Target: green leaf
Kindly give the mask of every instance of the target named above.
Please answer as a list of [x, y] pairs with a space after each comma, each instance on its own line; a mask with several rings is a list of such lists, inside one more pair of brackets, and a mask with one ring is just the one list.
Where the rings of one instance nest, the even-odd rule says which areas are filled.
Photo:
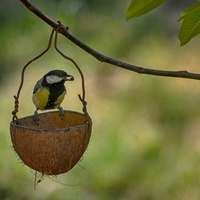
[[200, 2], [198, 2], [188, 7], [182, 12], [181, 17], [178, 21], [182, 21], [185, 17], [186, 15], [192, 11], [197, 8], [200, 8]]
[[187, 43], [194, 37], [200, 33], [200, 8], [196, 8], [190, 12], [184, 17], [180, 30], [179, 35], [179, 39], [181, 43], [181, 45], [185, 45]]
[[126, 19], [129, 20], [131, 18], [135, 18], [143, 15], [149, 12], [161, 4], [165, 1], [167, 0], [132, 0], [132, 1], [126, 13]]

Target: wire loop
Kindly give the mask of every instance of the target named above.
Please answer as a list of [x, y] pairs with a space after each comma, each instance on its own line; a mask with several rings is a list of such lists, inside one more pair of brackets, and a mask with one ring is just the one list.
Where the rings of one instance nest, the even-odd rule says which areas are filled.
[[58, 49], [57, 44], [57, 38], [59, 30], [62, 26], [61, 22], [59, 20], [58, 22], [59, 24], [57, 28], [56, 29], [55, 39], [54, 42], [54, 46], [57, 52], [66, 59], [72, 62], [77, 69], [80, 74], [82, 81], [82, 98], [80, 94], [78, 96], [81, 102], [82, 102], [83, 108], [83, 110], [82, 108], [84, 114], [87, 115], [88, 115], [87, 110], [87, 106], [86, 108], [87, 102], [85, 100], [85, 85], [84, 76], [80, 68], [76, 62], [71, 58], [67, 56]]
[[80, 74], [82, 81], [82, 98], [80, 94], [78, 96], [83, 106], [83, 113], [87, 116], [88, 116], [87, 109], [87, 103], [85, 100], [85, 91], [84, 76], [80, 68], [76, 62], [71, 58], [67, 56], [58, 49], [57, 44], [57, 36], [62, 25], [60, 21], [58, 21], [58, 25], [56, 29], [51, 31], [51, 33], [48, 44], [47, 48], [41, 53], [39, 55], [32, 59], [28, 62], [26, 64], [23, 68], [21, 74], [21, 80], [20, 85], [18, 90], [17, 95], [14, 96], [15, 101], [14, 102], [14, 109], [12, 112], [13, 117], [12, 120], [16, 122], [16, 124], [18, 119], [17, 114], [19, 110], [19, 98], [20, 94], [24, 81], [24, 77], [25, 71], [30, 64], [34, 61], [38, 59], [42, 56], [49, 50], [51, 46], [54, 33], [55, 32], [56, 32], [54, 40], [54, 47], [58, 53], [64, 57], [66, 59], [72, 62], [77, 69]]

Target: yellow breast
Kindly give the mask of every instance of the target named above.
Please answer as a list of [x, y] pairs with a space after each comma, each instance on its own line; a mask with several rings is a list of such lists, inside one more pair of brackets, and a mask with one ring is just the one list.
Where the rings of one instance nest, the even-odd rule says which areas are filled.
[[66, 92], [65, 90], [57, 99], [54, 103], [54, 104], [56, 108], [59, 107], [65, 96]]
[[38, 109], [43, 110], [46, 105], [48, 101], [49, 95], [49, 90], [46, 88], [42, 88], [38, 89], [36, 93], [32, 95], [33, 102]]

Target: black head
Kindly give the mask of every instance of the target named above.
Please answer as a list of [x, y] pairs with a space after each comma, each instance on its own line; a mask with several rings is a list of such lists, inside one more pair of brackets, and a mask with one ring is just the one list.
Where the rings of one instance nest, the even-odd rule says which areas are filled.
[[49, 72], [43, 76], [44, 81], [48, 83], [46, 84], [54, 84], [67, 81], [73, 81], [74, 79], [74, 77], [68, 74], [64, 71], [60, 70], [53, 70]]

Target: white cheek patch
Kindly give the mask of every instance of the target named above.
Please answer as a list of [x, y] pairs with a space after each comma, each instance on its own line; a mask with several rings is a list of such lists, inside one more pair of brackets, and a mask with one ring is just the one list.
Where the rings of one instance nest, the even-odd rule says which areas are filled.
[[47, 83], [50, 84], [51, 84], [60, 82], [64, 79], [55, 75], [50, 75], [52, 76], [47, 76], [46, 79]]

